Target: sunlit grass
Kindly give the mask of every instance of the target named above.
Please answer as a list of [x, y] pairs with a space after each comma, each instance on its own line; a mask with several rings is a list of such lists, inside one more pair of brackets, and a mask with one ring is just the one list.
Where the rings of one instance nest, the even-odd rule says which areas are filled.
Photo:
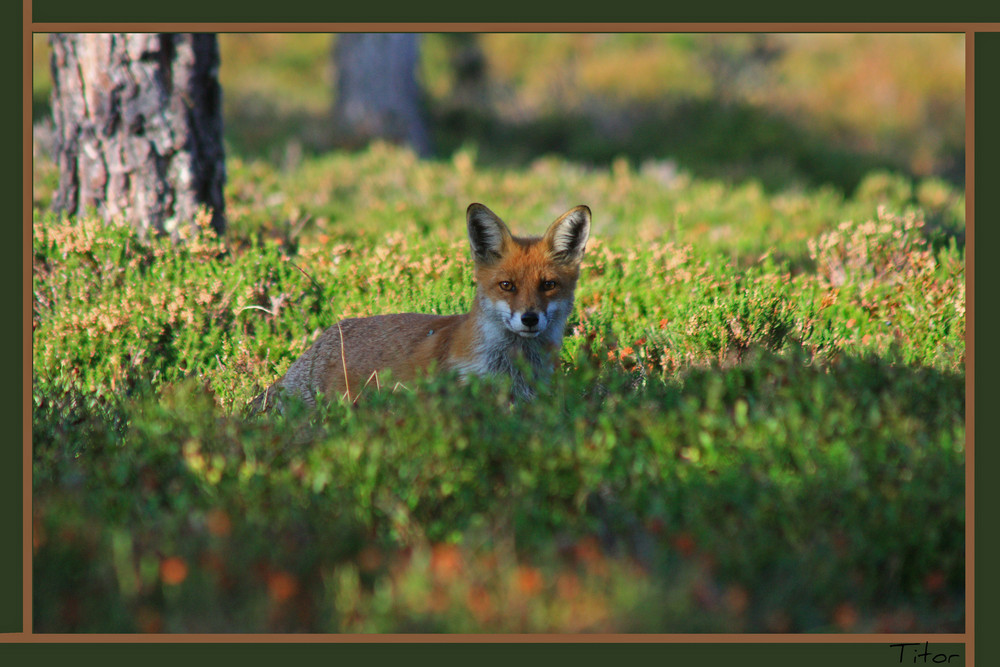
[[[180, 246], [86, 216], [68, 221], [36, 211], [33, 229], [33, 469], [35, 626], [38, 631], [632, 632], [906, 632], [961, 631], [964, 626], [964, 198], [946, 183], [875, 172], [851, 198], [825, 187], [770, 194], [753, 181], [735, 187], [656, 164], [588, 168], [550, 156], [523, 169], [481, 166], [473, 150], [423, 162], [404, 149], [378, 144], [358, 154], [333, 153], [281, 168], [259, 161], [231, 160], [227, 187], [229, 232], [220, 240], [203, 224]], [[462, 212], [473, 199], [487, 203], [518, 232], [538, 233], [568, 206], [586, 202], [594, 211], [594, 225], [556, 379], [537, 401], [511, 407], [502, 384], [432, 377], [403, 388], [367, 389], [357, 402], [248, 419], [243, 406], [339, 318], [397, 311], [462, 312], [474, 293]], [[39, 170], [35, 198], [44, 201], [54, 173]]]

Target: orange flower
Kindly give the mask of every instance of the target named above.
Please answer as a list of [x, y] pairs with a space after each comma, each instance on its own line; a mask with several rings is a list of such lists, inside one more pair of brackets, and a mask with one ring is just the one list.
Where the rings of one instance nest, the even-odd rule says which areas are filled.
[[927, 575], [924, 580], [924, 586], [927, 591], [932, 593], [941, 591], [945, 587], [946, 581], [946, 575], [940, 570], [935, 570]]
[[283, 571], [277, 571], [270, 574], [267, 583], [269, 595], [274, 602], [279, 603], [283, 602], [295, 595], [298, 590], [298, 583], [295, 577]]
[[833, 622], [841, 631], [848, 632], [852, 630], [856, 624], [859, 616], [853, 606], [846, 602], [837, 606], [833, 614]]
[[434, 613], [443, 613], [450, 607], [450, 599], [447, 590], [441, 586], [434, 586], [427, 601], [427, 609]]
[[137, 613], [136, 621], [139, 628], [142, 633], [151, 634], [159, 633], [163, 631], [163, 622], [162, 617], [158, 611], [150, 607], [140, 607]]
[[520, 592], [527, 596], [533, 596], [541, 590], [543, 583], [543, 579], [541, 573], [538, 569], [526, 566], [522, 566], [518, 568], [516, 577], [517, 587]]
[[596, 539], [591, 536], [582, 539], [574, 545], [574, 554], [578, 560], [587, 563], [602, 559], [600, 547]]
[[188, 568], [186, 563], [182, 558], [174, 556], [175, 557], [169, 557], [163, 560], [160, 565], [160, 578], [165, 584], [172, 585], [178, 585], [186, 579], [188, 572]]
[[730, 612], [738, 615], [744, 613], [749, 604], [749, 596], [746, 590], [742, 586], [734, 585], [728, 588], [725, 594], [724, 600], [726, 606]]
[[474, 585], [469, 590], [466, 599], [466, 603], [470, 611], [475, 617], [479, 623], [484, 624], [493, 616], [493, 603], [491, 595], [487, 589], [479, 585]]
[[460, 574], [462, 567], [462, 558], [457, 548], [453, 545], [440, 544], [433, 547], [431, 555], [430, 567], [434, 576], [440, 580], [445, 581], [450, 581], [455, 579]]
[[672, 541], [674, 548], [678, 550], [682, 556], [687, 557], [693, 553], [695, 549], [695, 542], [692, 536], [686, 532], [681, 532], [674, 537]]
[[214, 509], [207, 514], [206, 522], [209, 532], [216, 536], [223, 537], [228, 536], [231, 531], [231, 521], [227, 513], [220, 509]]
[[579, 579], [574, 573], [563, 573], [558, 576], [556, 583], [556, 590], [561, 598], [567, 600], [573, 600], [579, 595], [581, 588]]
[[367, 545], [362, 549], [358, 555], [358, 562], [360, 570], [364, 572], [372, 572], [378, 569], [382, 562], [382, 555], [378, 548], [372, 545]]
[[608, 571], [608, 566], [597, 539], [593, 537], [587, 537], [579, 541], [574, 548], [575, 555], [578, 561], [583, 563], [589, 573], [601, 576], [607, 575]]

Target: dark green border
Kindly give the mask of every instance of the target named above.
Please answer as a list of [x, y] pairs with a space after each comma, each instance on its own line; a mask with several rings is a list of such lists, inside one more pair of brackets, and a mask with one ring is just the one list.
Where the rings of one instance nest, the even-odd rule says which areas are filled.
[[[0, 377], [5, 378], [3, 394], [0, 398], [0, 423], [7, 425], [5, 430], [9, 435], [0, 440], [0, 517], [6, 538], [0, 542], [0, 625], [0, 632], [22, 630], [22, 550], [21, 537], [22, 515], [22, 400], [21, 381], [23, 370], [22, 354], [23, 264], [21, 257], [23, 248], [22, 218], [10, 215], [7, 222], [9, 237], [2, 246], [4, 259], [0, 259], [0, 283], [3, 287], [3, 301], [7, 326], [0, 327], [0, 349], [7, 351], [0, 359]], [[14, 163], [0, 180], [0, 196], [4, 202], [22, 202], [22, 119], [21, 104], [0, 104], [0, 153], [8, 163]], [[0, 40], [0, 59], [6, 90], [21, 90], [22, 41], [19, 36]], [[21, 27], [22, 13], [17, 5], [5, 5], [0, 16], [6, 24]], [[23, 213], [19, 205], [16, 210]]]
[[[89, 662], [113, 657], [118, 665], [140, 662], [147, 667], [172, 666], [182, 661], [186, 664], [217, 664], [221, 658], [236, 659], [241, 666], [247, 661], [257, 664], [274, 665], [288, 660], [291, 651], [297, 660], [310, 665], [339, 665], [368, 664], [374, 660], [382, 664], [407, 665], [412, 664], [500, 666], [545, 664], [550, 666], [554, 660], [585, 660], [585, 664], [653, 666], [672, 665], [723, 665], [738, 667], [749, 665], [829, 667], [885, 667], [898, 664], [911, 665], [916, 651], [907, 647], [906, 659], [900, 664], [899, 649], [886, 644], [786, 644], [778, 654], [772, 645], [762, 644], [468, 644], [271, 644], [251, 645], [221, 644], [117, 645], [66, 645], [56, 644], [0, 647], [0, 659], [11, 657], [7, 664], [32, 664], [38, 660], [71, 664], [83, 660]], [[964, 644], [938, 644], [930, 642], [930, 660], [935, 654], [959, 655], [950, 662], [951, 666], [966, 665]]]
[[[997, 330], [994, 303], [991, 293], [1000, 278], [1000, 264], [990, 256], [1000, 245], [1000, 193], [997, 186], [1000, 182], [1000, 129], [996, 121], [1000, 114], [1000, 89], [995, 85], [1000, 54], [1000, 33], [976, 34], [975, 41], [975, 78], [978, 83], [975, 90], [975, 170], [974, 265], [973, 276], [975, 288], [980, 294], [979, 303], [985, 305], [975, 310], [974, 372], [975, 438], [975, 505], [980, 509], [977, 516], [989, 516], [997, 501], [997, 486], [995, 476], [1000, 460], [996, 446], [997, 436], [995, 403], [997, 390], [991, 376], [997, 365], [1000, 355], [988, 332]], [[979, 521], [975, 537], [976, 582], [975, 621], [977, 629], [987, 633], [998, 626], [995, 600], [986, 592], [997, 592], [1000, 578], [991, 564], [997, 562], [998, 554], [996, 531]]]
[[[630, 0], [626, 2], [560, 3], [541, 3], [530, 0], [508, 0], [488, 3], [452, 2], [431, 4], [400, 0], [382, 0], [376, 3], [325, 3], [308, 0], [287, 0], [277, 3], [272, 0], [245, 0], [239, 4], [239, 20], [244, 21], [544, 21], [792, 21], [847, 21], [890, 22], [902, 20], [900, 10], [891, 3], [876, 3], [864, 0], [830, 3], [772, 3], [768, 5], [732, 0], [709, 3], [651, 3], [645, 0]], [[234, 12], [223, 3], [195, 0], [137, 3], [132, 0], [104, 0], [100, 2], [81, 2], [77, 0], [34, 0], [33, 21], [232, 21]], [[961, 0], [957, 2], [908, 5], [903, 13], [906, 21], [997, 21], [1000, 11], [984, 9], [988, 5], [978, 0]]]
[[[672, 644], [618, 644], [381, 645], [309, 644], [286, 645], [190, 644], [134, 645], [88, 644], [0, 644], [0, 655], [7, 664], [105, 660], [109, 657], [171, 665], [201, 657], [213, 663], [223, 656], [257, 664], [286, 660], [291, 650], [297, 659], [328, 661], [381, 660], [399, 662], [451, 659], [455, 664], [471, 661], [508, 664], [513, 660], [551, 661], [554, 656], [607, 664], [611, 660], [638, 664], [675, 662], [704, 665], [884, 665], [899, 664], [895, 650], [884, 644]], [[240, 4], [239, 21], [460, 21], [530, 20], [535, 21], [718, 21], [721, 15], [728, 21], [999, 21], [1000, 10], [985, 11], [979, 2], [907, 8], [904, 13], [873, 3], [839, 3], [834, 7], [772, 9], [732, 2], [730, 6], [673, 6], [653, 12], [649, 3], [613, 4], [596, 7], [574, 6], [572, 11], [511, 2], [440, 9], [393, 1], [370, 5], [328, 5], [300, 2], [275, 3], [252, 0]], [[996, 185], [1000, 180], [996, 151], [1000, 148], [1000, 131], [988, 119], [1000, 117], [1000, 91], [981, 82], [994, 80], [1000, 58], [1000, 34], [978, 34], [976, 40], [977, 88], [976, 207], [975, 247], [980, 249], [974, 277], [981, 290], [993, 284], [998, 263], [985, 261], [986, 254], [998, 241]], [[147, 21], [170, 20], [201, 21], [236, 20], [235, 13], [221, 4], [177, 0], [171, 3], [137, 3], [133, 0], [83, 4], [76, 0], [34, 0], [32, 17], [37, 21]], [[0, 547], [0, 567], [7, 575], [0, 580], [0, 633], [21, 630], [21, 544], [21, 451], [19, 438], [1, 449], [7, 457], [0, 466], [0, 498], [5, 528], [16, 536]], [[991, 507], [996, 485], [991, 483], [996, 454], [990, 446], [993, 426], [982, 414], [977, 429], [977, 504]], [[995, 362], [997, 353], [987, 347], [989, 339], [981, 335], [976, 355], [978, 405], [988, 404], [991, 393], [985, 369]], [[20, 108], [7, 107], [4, 139], [7, 156], [21, 156]], [[10, 259], [0, 265], [11, 277], [2, 284], [21, 286], [20, 246], [4, 244]], [[984, 530], [977, 535], [977, 561], [982, 565], [996, 561], [995, 539]], [[977, 627], [987, 629], [995, 626], [992, 599], [980, 593], [976, 606]], [[996, 575], [983, 565], [978, 569], [977, 591], [995, 590]], [[20, 38], [3, 42], [10, 71], [22, 60], [13, 53], [22, 46]], [[21, 424], [20, 400], [3, 401], [10, 423]], [[1, 181], [11, 197], [20, 200], [21, 178], [9, 177]], [[935, 652], [959, 653], [965, 665], [963, 645], [931, 644]], [[976, 313], [979, 331], [992, 329], [992, 319], [985, 309]], [[21, 362], [7, 361], [8, 376], [20, 384]], [[14, 339], [5, 348], [21, 350], [21, 328], [4, 334]], [[21, 292], [11, 287], [12, 299], [21, 326]], [[9, 5], [10, 22], [19, 26], [21, 12]], [[21, 80], [19, 67], [11, 76], [11, 84]], [[7, 662], [7, 655], [21, 660]]]

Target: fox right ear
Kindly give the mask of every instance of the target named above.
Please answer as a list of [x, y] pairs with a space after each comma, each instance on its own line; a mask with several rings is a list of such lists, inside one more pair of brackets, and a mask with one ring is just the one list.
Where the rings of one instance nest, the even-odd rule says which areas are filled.
[[580, 262], [589, 236], [591, 217], [591, 210], [586, 205], [579, 205], [564, 214], [551, 225], [545, 236], [552, 251], [552, 256], [556, 261], [568, 264], [576, 264]]
[[473, 256], [479, 261], [486, 263], [493, 263], [501, 257], [504, 244], [511, 236], [510, 232], [505, 223], [483, 204], [473, 203], [467, 208], [467, 221], [468, 233]]

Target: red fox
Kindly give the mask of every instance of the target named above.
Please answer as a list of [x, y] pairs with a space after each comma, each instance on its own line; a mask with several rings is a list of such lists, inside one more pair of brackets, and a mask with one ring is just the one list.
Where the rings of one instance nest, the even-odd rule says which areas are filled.
[[527, 399], [534, 396], [533, 384], [551, 375], [560, 350], [566, 322], [571, 312], [583, 253], [589, 236], [591, 212], [587, 206], [577, 206], [556, 219], [542, 238], [514, 237], [504, 222], [483, 204], [473, 203], [467, 209], [467, 226], [474, 264], [476, 294], [470, 313], [453, 315], [406, 313], [346, 319], [327, 329], [305, 353], [289, 367], [284, 376], [250, 402], [253, 412], [270, 409], [284, 390], [314, 407], [318, 395], [355, 398], [365, 386], [379, 383], [379, 375], [389, 371], [393, 382], [405, 382], [428, 369], [457, 372], [458, 376], [504, 374], [510, 375], [514, 396]]

